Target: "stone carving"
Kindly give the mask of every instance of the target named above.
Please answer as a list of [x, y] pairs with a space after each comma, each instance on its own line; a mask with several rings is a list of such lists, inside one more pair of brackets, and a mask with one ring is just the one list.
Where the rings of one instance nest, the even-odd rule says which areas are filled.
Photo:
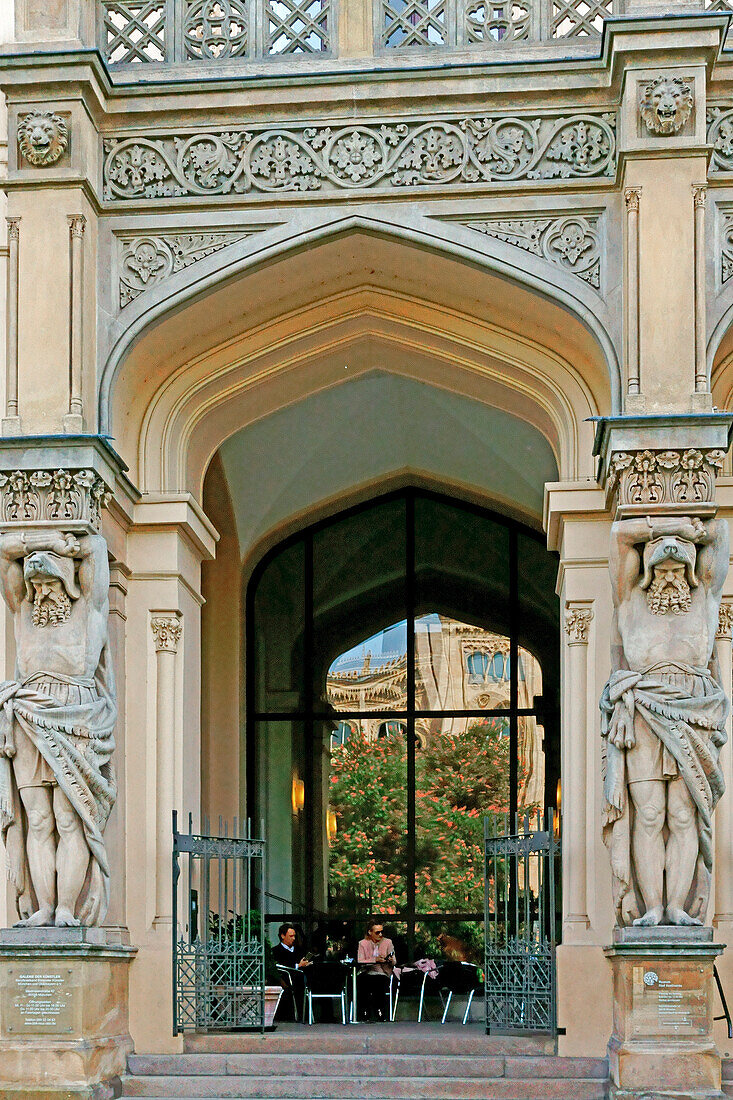
[[604, 776], [603, 836], [610, 852], [617, 924], [701, 924], [705, 920], [712, 868], [712, 812], [725, 788], [718, 754], [726, 739], [724, 728], [728, 704], [713, 654], [722, 590], [729, 562], [727, 521], [647, 515], [615, 521], [612, 529], [610, 565], [614, 604], [611, 675], [601, 698]]
[[68, 146], [69, 134], [66, 122], [58, 115], [48, 111], [33, 111], [19, 118], [17, 134], [20, 153], [27, 162], [36, 167], [44, 167], [52, 165], [61, 158]]
[[109, 867], [102, 834], [117, 794], [112, 760], [116, 703], [108, 640], [109, 565], [105, 539], [95, 534], [78, 537], [60, 530], [25, 529], [0, 535], [0, 576], [4, 598], [14, 617], [17, 660], [15, 680], [0, 683], [0, 826], [7, 855], [9, 876], [22, 925], [96, 925], [103, 922], [109, 902]]
[[111, 494], [100, 477], [91, 469], [70, 470], [59, 469], [53, 470], [15, 471], [0, 474], [0, 520], [5, 528], [16, 524], [20, 527], [48, 521], [88, 523], [94, 530], [99, 530], [101, 522], [101, 510], [109, 501]]
[[182, 624], [178, 615], [174, 614], [155, 615], [151, 620], [151, 628], [155, 640], [156, 652], [176, 652], [182, 629]]
[[256, 125], [245, 130], [179, 135], [116, 137], [104, 141], [104, 196], [108, 201], [263, 192], [273, 195], [307, 191], [332, 191], [377, 188], [438, 187], [534, 179], [564, 179], [615, 176], [616, 164], [615, 115], [603, 113], [535, 118], [515, 116], [420, 123], [408, 122], [340, 127]]
[[479, 42], [492, 43], [506, 47], [518, 41], [527, 40], [530, 32], [532, 8], [528, 0], [514, 0], [510, 4], [495, 0], [468, 0], [465, 9], [465, 35], [468, 42]]
[[488, 219], [461, 223], [469, 228], [497, 238], [541, 257], [584, 280], [596, 289], [600, 287], [600, 242], [599, 217], [591, 215], [572, 215], [563, 217], [532, 216], [508, 219]]
[[186, 0], [183, 18], [184, 22], [183, 35], [187, 57], [203, 60], [216, 60], [241, 56], [247, 53], [248, 39], [247, 0]]
[[721, 252], [720, 271], [721, 283], [724, 284], [733, 276], [733, 214], [725, 214], [722, 219], [721, 232]]
[[617, 452], [612, 456], [609, 472], [609, 488], [618, 490], [618, 502], [621, 509], [641, 511], [648, 507], [676, 505], [682, 507], [712, 503], [714, 495], [715, 479], [723, 466], [725, 456], [723, 450], [705, 450], [689, 449], [684, 451], [667, 450], [659, 451]]
[[565, 631], [571, 645], [575, 642], [587, 644], [589, 627], [593, 617], [593, 612], [591, 608], [580, 605], [567, 604], [564, 621]]
[[660, 75], [640, 86], [640, 112], [648, 130], [652, 134], [666, 136], [679, 133], [689, 119], [694, 102], [693, 87], [684, 77]]
[[104, 59], [110, 64], [161, 62], [167, 60], [167, 44], [169, 31], [166, 0], [101, 0], [102, 33], [104, 41]]
[[162, 282], [172, 274], [189, 266], [232, 243], [245, 239], [249, 236], [250, 232], [235, 231], [231, 232], [209, 232], [120, 236], [120, 260], [119, 303], [122, 308], [134, 301], [143, 291]]
[[714, 106], [707, 111], [707, 144], [712, 147], [712, 152], [709, 172], [733, 172], [733, 107], [721, 106]]
[[718, 626], [716, 637], [730, 639], [733, 635], [733, 605], [729, 602], [721, 602], [719, 611]]
[[271, 55], [321, 53], [329, 51], [331, 47], [331, 0], [266, 0], [264, 18], [266, 37], [266, 54]]

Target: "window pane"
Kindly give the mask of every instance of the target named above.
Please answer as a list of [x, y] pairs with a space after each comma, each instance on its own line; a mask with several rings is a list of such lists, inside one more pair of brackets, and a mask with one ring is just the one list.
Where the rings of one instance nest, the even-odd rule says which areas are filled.
[[[406, 620], [402, 620], [358, 644], [336, 658], [329, 668], [326, 678], [326, 700], [336, 711], [343, 712], [391, 710], [404, 711], [407, 705], [407, 691]], [[377, 719], [364, 728], [377, 728], [381, 722]]]
[[254, 820], [264, 822], [264, 832], [272, 858], [267, 860], [266, 911], [271, 914], [295, 914], [304, 912], [306, 903], [306, 876], [310, 871], [306, 858], [308, 798], [307, 793], [308, 765], [306, 755], [306, 727], [303, 722], [271, 721], [256, 722], [257, 785], [255, 792], [255, 807]]
[[258, 711], [293, 711], [303, 706], [304, 680], [303, 650], [305, 621], [304, 594], [304, 545], [300, 541], [285, 549], [270, 561], [257, 583], [253, 605], [254, 617], [255, 704]]
[[384, 914], [400, 913], [406, 906], [407, 820], [407, 741], [403, 723], [383, 723], [389, 728], [374, 732], [367, 723], [351, 719], [351, 730], [342, 744], [337, 734], [340, 723], [324, 724], [324, 731], [328, 739], [328, 751], [323, 753], [324, 800], [320, 816], [329, 851], [328, 868], [328, 899], [330, 911], [347, 916], [367, 916], [370, 912]]
[[432, 612], [415, 620], [416, 710], [484, 710], [507, 709], [510, 704], [510, 638]]
[[[399, 636], [399, 624], [406, 618], [405, 586], [406, 544], [404, 499], [386, 501], [341, 519], [313, 535], [314, 639], [313, 673], [315, 705], [323, 708], [328, 701], [326, 681], [338, 658], [345, 659], [339, 670], [360, 673], [369, 654], [364, 680], [379, 688], [372, 671], [375, 666], [389, 664], [393, 653], [407, 648]], [[394, 709], [375, 698], [367, 709]], [[394, 679], [393, 670], [386, 675], [390, 684]]]
[[483, 818], [488, 813], [509, 811], [510, 742], [508, 717], [437, 719], [419, 730], [421, 746], [416, 753], [416, 906], [417, 912], [482, 912], [484, 900], [483, 869]]

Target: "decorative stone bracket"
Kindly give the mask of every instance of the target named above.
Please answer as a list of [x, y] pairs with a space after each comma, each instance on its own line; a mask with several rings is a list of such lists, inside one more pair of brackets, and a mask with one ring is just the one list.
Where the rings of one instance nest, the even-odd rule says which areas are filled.
[[30, 471], [18, 470], [0, 474], [0, 521], [5, 529], [25, 527], [30, 524], [41, 526], [63, 524], [66, 528], [75, 529], [79, 526], [99, 531], [101, 524], [101, 510], [109, 501], [112, 494], [100, 476], [91, 469], [68, 470], [60, 468], [52, 470], [40, 469]]
[[608, 507], [614, 511], [617, 519], [654, 514], [691, 515], [703, 518], [716, 514], [715, 483], [724, 465], [733, 418], [730, 414], [713, 413], [672, 416], [625, 416], [604, 418], [598, 422], [594, 452], [599, 458], [598, 480], [605, 487]]

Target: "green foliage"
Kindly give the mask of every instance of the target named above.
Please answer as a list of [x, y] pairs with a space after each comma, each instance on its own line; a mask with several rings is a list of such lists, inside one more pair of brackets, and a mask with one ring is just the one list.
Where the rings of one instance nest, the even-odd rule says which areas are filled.
[[[416, 877], [417, 909], [424, 912], [477, 911], [483, 910], [483, 818], [488, 813], [508, 810], [510, 745], [505, 723], [496, 718], [474, 721], [462, 732], [428, 734], [425, 747], [416, 753]], [[402, 732], [372, 742], [357, 731], [332, 753], [330, 808], [336, 812], [337, 829], [331, 845], [330, 882], [342, 892], [369, 899], [375, 912], [398, 913], [406, 904], [407, 746]]]

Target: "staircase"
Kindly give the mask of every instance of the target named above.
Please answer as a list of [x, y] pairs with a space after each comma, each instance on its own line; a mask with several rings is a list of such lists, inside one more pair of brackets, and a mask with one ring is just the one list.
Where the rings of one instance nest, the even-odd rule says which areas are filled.
[[553, 1055], [551, 1040], [521, 1037], [489, 1037], [471, 1027], [407, 1024], [348, 1027], [283, 1025], [273, 1034], [198, 1035], [187, 1038], [183, 1055], [130, 1055], [127, 1074], [122, 1080], [122, 1096], [180, 1100], [231, 1098], [281, 1100], [496, 1100], [603, 1100], [607, 1078], [607, 1060], [596, 1058], [561, 1058]]

